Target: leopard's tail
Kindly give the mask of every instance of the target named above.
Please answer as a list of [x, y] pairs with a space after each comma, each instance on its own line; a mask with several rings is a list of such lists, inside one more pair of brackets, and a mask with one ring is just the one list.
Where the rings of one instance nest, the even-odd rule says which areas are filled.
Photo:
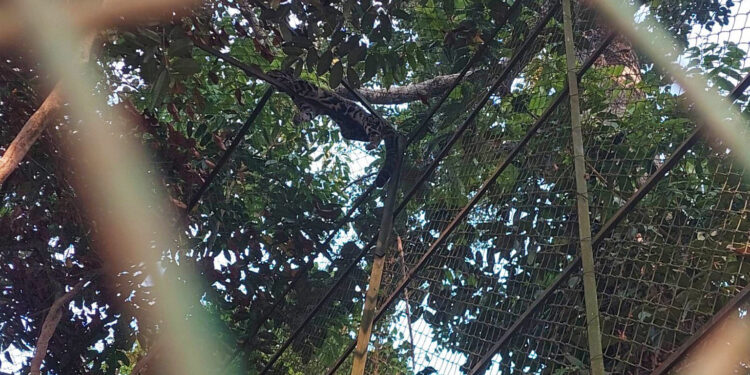
[[385, 137], [384, 136], [386, 153], [384, 162], [375, 180], [375, 186], [379, 188], [384, 186], [396, 172], [399, 147], [398, 142], [400, 135], [394, 132]]

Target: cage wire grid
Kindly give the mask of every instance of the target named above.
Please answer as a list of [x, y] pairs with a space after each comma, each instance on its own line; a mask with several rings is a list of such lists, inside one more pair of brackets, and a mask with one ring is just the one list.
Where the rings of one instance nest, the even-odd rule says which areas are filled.
[[[568, 108], [566, 99], [413, 279], [375, 327], [366, 370], [370, 374], [415, 373], [431, 365], [440, 374], [467, 373], [482, 356], [493, 355], [485, 373], [530, 373], [559, 374], [584, 372], [589, 363], [580, 271], [572, 272], [518, 328], [515, 335], [495, 353], [487, 353], [498, 338], [510, 328], [574, 258], [578, 249], [577, 224]], [[743, 170], [716, 138], [698, 143], [621, 222], [596, 250], [598, 292], [606, 369], [613, 373], [649, 373], [746, 285], [750, 267], [743, 257], [750, 227], [746, 220], [748, 188]], [[593, 231], [597, 232], [696, 127], [680, 90], [656, 71], [643, 70], [638, 53], [618, 37], [584, 76], [581, 85], [582, 114]], [[389, 250], [380, 303], [392, 292], [476, 191], [480, 184], [564, 86], [565, 77], [560, 18], [549, 21], [534, 48], [526, 50], [523, 64], [503, 94], [491, 99], [406, 209], [407, 214], [396, 220], [395, 233], [402, 241], [403, 259], [397, 248]], [[736, 2], [727, 24], [689, 32], [686, 50], [674, 45], [669, 55], [697, 73], [709, 73], [709, 80], [724, 94], [746, 74], [749, 43], [744, 36], [750, 8], [747, 0]], [[289, 350], [297, 356], [320, 362], [322, 369], [334, 362], [340, 353], [320, 352], [332, 339], [344, 343], [354, 339], [358, 327], [343, 319], [331, 321], [342, 312], [357, 322], [368, 277], [364, 260], [339, 285], [333, 297], [306, 326]], [[575, 32], [580, 61], [605, 38], [594, 15], [575, 4]], [[409, 150], [423, 156], [407, 159], [403, 185], [420, 175], [420, 162], [430, 159], [421, 142]], [[482, 88], [460, 87], [480, 92], [466, 103], [476, 104]], [[465, 192], [463, 199], [447, 193], [455, 189]], [[293, 356], [284, 354], [281, 361], [288, 365]], [[337, 373], [346, 373], [349, 365], [346, 361]], [[644, 137], [642, 129], [657, 129]], [[348, 251], [339, 251], [344, 261]]]
[[[366, 277], [362, 270], [355, 267], [351, 274], [344, 276], [342, 282], [336, 284], [335, 289], [333, 294], [335, 295], [340, 291], [353, 291], [360, 296], [356, 298], [361, 298], [364, 292], [364, 285], [359, 285]], [[304, 331], [294, 340], [292, 346], [299, 345], [307, 345], [307, 349], [298, 347], [301, 353], [309, 353], [318, 348], [315, 344], [320, 343], [314, 336], [321, 337], [326, 335], [326, 333], [305, 327]], [[406, 181], [405, 185], [415, 181], [422, 173], [427, 164], [433, 160], [427, 159], [422, 161], [422, 165], [404, 171], [402, 178]], [[316, 325], [316, 320], [326, 320], [337, 312], [336, 308], [329, 310], [329, 305], [324, 305], [322, 309], [315, 314], [312, 321], [311, 326]], [[352, 259], [353, 245], [358, 242], [358, 245], [362, 246], [362, 241], [355, 241], [355, 243], [349, 243], [342, 247], [342, 252], [340, 259], [344, 262]], [[334, 296], [331, 306], [339, 306], [338, 299]], [[356, 326], [351, 330], [350, 334], [356, 333]], [[344, 269], [347, 267], [335, 267], [333, 269]], [[373, 232], [378, 228], [371, 228], [369, 232]], [[429, 145], [427, 147], [437, 147], [440, 145]], [[355, 317], [360, 313], [358, 311], [352, 316]], [[342, 292], [347, 296], [346, 298], [350, 297], [346, 292]], [[350, 306], [349, 302], [344, 304]], [[360, 263], [363, 266], [367, 263]], [[451, 105], [450, 101], [447, 105]]]
[[[357, 238], [353, 231], [352, 225], [346, 223], [350, 221], [351, 214], [347, 214], [341, 219], [342, 223], [319, 247], [323, 251], [328, 251], [329, 244], [336, 258], [331, 264], [316, 264], [317, 270], [325, 270], [329, 272], [337, 272], [342, 269], [346, 271], [341, 272], [345, 278], [349, 271], [353, 271], [355, 269], [349, 266], [339, 267], [341, 262], [350, 260], [354, 248], [350, 245], [357, 244], [361, 246], [364, 242], [360, 241], [344, 244], [349, 246], [340, 246], [347, 240], [353, 240]], [[370, 198], [371, 189], [361, 190], [358, 185], [362, 184], [362, 178], [353, 178], [350, 184], [350, 190], [352, 194], [357, 196], [347, 208], [348, 212], [361, 214], [357, 217], [357, 220], [361, 219], [368, 207], [362, 207], [362, 202], [366, 205], [374, 203]], [[416, 182], [419, 177], [425, 171], [418, 169], [413, 169], [410, 171], [402, 171], [402, 178], [406, 177], [406, 180]], [[276, 311], [277, 307], [287, 303], [287, 291], [281, 293], [281, 297], [278, 297], [273, 309], [270, 312]], [[363, 163], [351, 163], [350, 161], [349, 166], [353, 168], [360, 175], [365, 169]], [[366, 162], [373, 160], [371, 156], [367, 156], [364, 152], [354, 153], [359, 155], [358, 161], [364, 160]], [[288, 284], [285, 290], [293, 290], [297, 281], [301, 278], [295, 277]], [[359, 228], [359, 232], [367, 233], [377, 229], [372, 226], [366, 230]], [[450, 99], [446, 105], [441, 107], [442, 101], [435, 105], [439, 108], [454, 105]], [[475, 62], [472, 58], [464, 69], [465, 71], [471, 68]], [[343, 279], [335, 283], [333, 288], [338, 288], [340, 283], [342, 285], [347, 281]], [[261, 318], [261, 325], [268, 326], [268, 320]], [[311, 314], [317, 316], [317, 308], [314, 308]], [[437, 112], [435, 115], [436, 120], [440, 118], [441, 113]], [[423, 135], [418, 132], [414, 136], [418, 139]], [[476, 53], [483, 57], [482, 48]], [[490, 54], [494, 53], [491, 48], [485, 53]], [[312, 257], [306, 261], [309, 266], [312, 261]], [[494, 34], [501, 30], [495, 30], [494, 32], [486, 35]], [[368, 214], [372, 213], [372, 207], [369, 208]], [[366, 250], [372, 243], [364, 246]], [[346, 253], [335, 254], [343, 250]], [[422, 129], [426, 124], [421, 124]], [[303, 271], [298, 273], [303, 276]], [[280, 350], [285, 350], [283, 345]], [[271, 317], [268, 313], [264, 315]], [[331, 295], [335, 292], [331, 290]], [[349, 262], [350, 265], [354, 263]]]

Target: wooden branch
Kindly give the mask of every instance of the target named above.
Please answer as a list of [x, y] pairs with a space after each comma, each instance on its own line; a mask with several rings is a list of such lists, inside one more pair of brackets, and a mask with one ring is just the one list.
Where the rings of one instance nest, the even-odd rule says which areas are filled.
[[[0, 159], [0, 186], [2, 186], [11, 174], [15, 170], [37, 140], [48, 126], [57, 119], [64, 104], [62, 83], [58, 82], [51, 92], [40, 106], [24, 125]], [[85, 63], [89, 61], [93, 44], [96, 37], [96, 33], [89, 33], [84, 38], [81, 44], [80, 53], [80, 59], [81, 63]]]
[[42, 133], [53, 120], [56, 119], [63, 104], [60, 85], [58, 84], [33, 115], [28, 120], [0, 159], [0, 185], [2, 185], [16, 168]]
[[80, 281], [69, 291], [59, 298], [55, 300], [51, 306], [42, 326], [40, 334], [31, 361], [30, 370], [29, 375], [40, 375], [40, 367], [46, 355], [49, 342], [56, 329], [61, 319], [67, 305], [82, 289], [87, 280], [85, 279]]
[[[105, 0], [102, 6], [91, 6], [96, 1], [87, 1], [70, 6], [66, 13], [81, 29], [94, 31], [89, 32], [83, 41], [81, 51], [81, 63], [89, 61], [92, 46], [98, 29], [126, 23], [130, 24], [148, 19], [154, 19], [155, 14], [165, 17], [172, 17], [174, 9], [179, 9], [179, 5], [190, 5], [194, 0], [161, 0], [157, 1], [147, 0], [113, 1]], [[61, 91], [61, 84], [58, 83], [36, 112], [28, 120], [0, 159], [0, 185], [2, 185], [16, 168], [42, 133], [57, 117], [64, 103]], [[0, 44], [11, 41], [16, 41], [25, 28], [21, 23], [22, 17], [18, 17], [13, 4], [9, 2], [7, 6], [0, 7]]]
[[[374, 89], [362, 88], [357, 90], [363, 97], [373, 104], [385, 105], [392, 104], [400, 104], [429, 99], [443, 94], [453, 83], [459, 75], [459, 73], [439, 76], [424, 81], [404, 86], [395, 86], [388, 89]], [[471, 78], [476, 79], [487, 78], [487, 71], [479, 70], [474, 70], [467, 73], [464, 80]], [[356, 99], [345, 87], [340, 87], [335, 90], [337, 94], [353, 100]]]

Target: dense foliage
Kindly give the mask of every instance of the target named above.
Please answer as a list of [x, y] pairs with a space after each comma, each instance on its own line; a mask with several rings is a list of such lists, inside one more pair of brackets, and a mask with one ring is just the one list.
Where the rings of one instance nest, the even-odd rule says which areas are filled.
[[[124, 135], [138, 140], [153, 154], [153, 166], [176, 208], [185, 209], [269, 86], [196, 46], [216, 49], [263, 70], [291, 68], [309, 81], [342, 92], [341, 80], [382, 94], [388, 105], [378, 108], [402, 133], [415, 133], [418, 139], [407, 151], [403, 183], [409, 189], [445, 144], [495, 74], [501, 72], [550, 3], [530, 0], [509, 16], [510, 6], [495, 0], [313, 1], [213, 0], [170, 22], [101, 32], [96, 63], [103, 75], [96, 90], [128, 113], [134, 128]], [[273, 95], [230, 160], [185, 220], [177, 220], [187, 239], [163, 257], [166, 269], [188, 262], [200, 269], [205, 293], [194, 303], [225, 323], [227, 348], [237, 347], [246, 369], [258, 371], [376, 231], [379, 201], [369, 198], [337, 237], [325, 258], [319, 245], [337, 226], [340, 215], [367, 186], [380, 163], [378, 151], [368, 154], [357, 144], [345, 143], [328, 118], [293, 125], [294, 104], [287, 96]], [[82, 210], [67, 164], [75, 157], [58, 145], [62, 135], [76, 146], [65, 116], [56, 120], [2, 189], [0, 212], [0, 348], [9, 367], [26, 373], [28, 364], [10, 355], [32, 351], [46, 311], [54, 299], [82, 278], [90, 280], [56, 330], [43, 366], [54, 374], [127, 373], [158, 337], [159, 323], [144, 318], [152, 298], [137, 265], [110, 278], [100, 277], [105, 266], [94, 242], [96, 227]], [[471, 335], [486, 329], [485, 340], [495, 340], [513, 321], [575, 254], [575, 227], [574, 206], [567, 117], [562, 109], [488, 193], [492, 198], [457, 229], [445, 260], [421, 276], [424, 283], [412, 293], [409, 320], [427, 322], [438, 345], [466, 356], [462, 369], [471, 368], [487, 345]], [[587, 154], [599, 176], [590, 178], [594, 227], [604, 222], [694, 127], [682, 96], [647, 58], [636, 54], [620, 39], [582, 80]], [[421, 188], [395, 227], [408, 244], [429, 244], [470, 197], [565, 85], [561, 17], [555, 15], [519, 63], [425, 187]], [[663, 283], [739, 285], [750, 270], [727, 247], [738, 242], [737, 234], [748, 230], [741, 203], [726, 196], [725, 185], [736, 186], [737, 194], [747, 193], [740, 171], [717, 144], [691, 152], [666, 183], [617, 232], [624, 238], [668, 238], [670, 243], [651, 259], [655, 265], [664, 257], [679, 257], [683, 248], [725, 250], [723, 278], [709, 272], [712, 257], [701, 257], [675, 281], [667, 263], [651, 270]], [[667, 53], [685, 58], [692, 74], [705, 73], [724, 94], [746, 74], [746, 51], [733, 43], [694, 46], [689, 37], [694, 27], [726, 27], [735, 5], [732, 1], [665, 0], [654, 3], [645, 17], [655, 17], [678, 39]], [[319, 374], [342, 354], [359, 322], [367, 274], [365, 267], [356, 269], [331, 299], [338, 302], [279, 361], [289, 374]], [[49, 90], [43, 70], [20, 49], [4, 52], [0, 66], [0, 144], [7, 146]], [[491, 43], [468, 80], [455, 89], [424, 130], [415, 132], [432, 102], [446, 90], [420, 92], [415, 100], [387, 99], [394, 89], [459, 72], [483, 43]], [[678, 311], [657, 301], [666, 291], [637, 296], [637, 289], [604, 283], [601, 292], [624, 300], [602, 302], [603, 315], [629, 314], [639, 321], [670, 321]], [[387, 373], [407, 373], [410, 352], [403, 333], [390, 325], [377, 326], [374, 360]], [[633, 350], [617, 340], [615, 318], [602, 321], [608, 358], [640, 358], [639, 366], [661, 359], [668, 337]], [[580, 61], [594, 51], [607, 28], [593, 21], [591, 10], [576, 6]], [[267, 322], [261, 320], [304, 264], [317, 259]], [[584, 354], [558, 353], [550, 360], [576, 372]], [[586, 348], [585, 331], [558, 337], [549, 329], [547, 338]], [[702, 306], [695, 287], [679, 297], [709, 317], [714, 305]], [[638, 273], [642, 263], [611, 261], [600, 272], [619, 267], [622, 274]], [[670, 202], [680, 207], [665, 223], [653, 223], [646, 219], [663, 215]], [[696, 236], [690, 231], [670, 228], [725, 227]], [[111, 282], [133, 288], [130, 295], [119, 294]], [[410, 265], [421, 254], [406, 254]]]

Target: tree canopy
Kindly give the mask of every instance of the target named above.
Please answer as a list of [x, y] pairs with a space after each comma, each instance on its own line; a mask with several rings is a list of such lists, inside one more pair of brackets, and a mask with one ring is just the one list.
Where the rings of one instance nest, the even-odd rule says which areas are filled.
[[[542, 16], [553, 11], [552, 1], [522, 1], [517, 8], [497, 0], [306, 0], [207, 0], [168, 19], [97, 32], [90, 64], [100, 72], [94, 92], [107, 97], [134, 125], [120, 136], [138, 141], [151, 155], [150, 171], [161, 178], [152, 189], [166, 192], [174, 209], [182, 213], [172, 223], [184, 234], [171, 249], [161, 249], [165, 274], [186, 264], [199, 270], [202, 294], [193, 303], [221, 322], [221, 348], [206, 348], [230, 367], [257, 373], [377, 232], [382, 202], [376, 189], [348, 220], [341, 217], [370, 186], [382, 160], [383, 150], [366, 151], [362, 144], [345, 141], [329, 117], [294, 124], [295, 104], [281, 93], [272, 94], [215, 178], [210, 175], [270, 86], [209, 49], [261, 70], [290, 69], [307, 81], [356, 100], [343, 83], [349, 83], [401, 132], [415, 138], [406, 153], [401, 179], [406, 192], [436, 159], [442, 162], [415, 194], [394, 226], [406, 254], [389, 253], [386, 294], [420, 257], [566, 85], [562, 18], [556, 11], [532, 41], [524, 44]], [[96, 239], [98, 225], [83, 208], [71, 165], [79, 139], [64, 109], [49, 117], [46, 131], [3, 185], [0, 212], [0, 348], [7, 371], [26, 372], [48, 309], [73, 286], [85, 281], [66, 307], [44, 357], [43, 370], [53, 374], [128, 373], [158, 344], [160, 322], [147, 319], [156, 302], [139, 264], [118, 271], [107, 268]], [[466, 373], [499, 335], [577, 254], [568, 108], [564, 105], [507, 169], [422, 275], [407, 299], [409, 322], [430, 328], [435, 345], [464, 356], [455, 367]], [[629, 245], [605, 247], [601, 274], [636, 275], [651, 266], [654, 284], [644, 293], [641, 285], [602, 281], [603, 338], [609, 369], [617, 374], [658, 364], [690, 323], [675, 305], [690, 305], [690, 318], [701, 323], [732, 296], [727, 285], [747, 284], [748, 270], [736, 245], [750, 228], [742, 210], [748, 189], [741, 170], [716, 140], [693, 150], [612, 236]], [[663, 73], [621, 37], [617, 37], [581, 80], [592, 214], [596, 231], [695, 128], [683, 95]], [[724, 95], [747, 73], [747, 41], [708, 43], [695, 30], [714, 36], [736, 14], [733, 0], [664, 0], [645, 4], [643, 17], [656, 18], [675, 38], [665, 53], [684, 60], [690, 74], [706, 74]], [[365, 259], [335, 291], [331, 301], [280, 359], [277, 368], [287, 374], [322, 373], [343, 353], [358, 325], [369, 272]], [[11, 142], [51, 90], [49, 73], [34, 58], [34, 49], [22, 44], [2, 52], [0, 67], [0, 150]], [[416, 373], [412, 348], [403, 329], [403, 306], [389, 310], [390, 324], [376, 325], [373, 361], [383, 373]], [[585, 360], [585, 331], [555, 331], [550, 324], [534, 334], [578, 349], [518, 362], [542, 371], [553, 363], [573, 374]], [[595, 52], [610, 30], [588, 7], [575, 5], [578, 64]], [[509, 71], [486, 105], [443, 159], [441, 150], [502, 71]], [[487, 48], [423, 129], [418, 125], [483, 45]], [[679, 320], [676, 330], [635, 328], [618, 320], [624, 315], [637, 322]], [[698, 298], [697, 280], [716, 286], [717, 300]], [[581, 316], [556, 316], [548, 310], [544, 318], [579, 327]], [[721, 258], [724, 272], [710, 273], [713, 256]], [[661, 245], [658, 252], [643, 250], [643, 241]], [[577, 279], [569, 279], [569, 289], [581, 288]], [[506, 349], [502, 358], [515, 358], [514, 350]]]

